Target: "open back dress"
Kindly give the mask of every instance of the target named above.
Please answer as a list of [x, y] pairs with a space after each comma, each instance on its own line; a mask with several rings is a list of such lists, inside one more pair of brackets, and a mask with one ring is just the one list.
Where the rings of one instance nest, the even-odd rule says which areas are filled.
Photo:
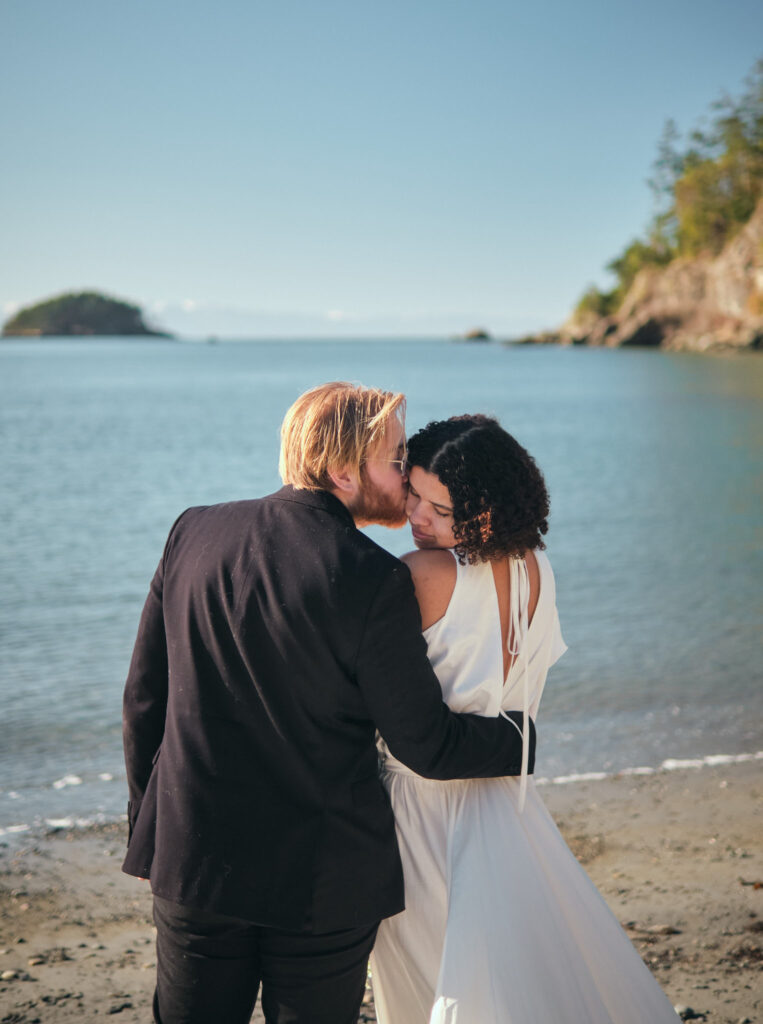
[[[679, 1018], [606, 903], [563, 840], [530, 777], [444, 781], [424, 780], [395, 759], [379, 740], [383, 776], [394, 810], [405, 878], [406, 911], [381, 923], [371, 963], [375, 1003], [379, 1024], [677, 1024]], [[444, 616], [425, 631], [430, 657], [451, 710], [492, 716], [526, 708], [535, 720], [549, 667], [566, 651], [558, 620], [553, 572], [544, 551], [535, 551], [541, 584], [533, 620], [528, 623], [529, 584], [524, 562], [511, 564], [510, 670], [504, 680], [504, 654], [497, 594], [490, 564], [457, 564], [456, 585]]]

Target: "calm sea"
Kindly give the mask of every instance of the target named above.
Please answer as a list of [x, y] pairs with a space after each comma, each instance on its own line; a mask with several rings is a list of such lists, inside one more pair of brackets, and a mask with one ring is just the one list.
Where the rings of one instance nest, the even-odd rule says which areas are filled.
[[[301, 391], [326, 379], [350, 379], [408, 393], [410, 430], [433, 418], [474, 411], [493, 413], [535, 456], [547, 478], [553, 506], [547, 547], [557, 577], [558, 603], [568, 652], [550, 675], [539, 720], [538, 776], [549, 778], [659, 766], [681, 760], [757, 754], [763, 746], [760, 640], [763, 520], [763, 356], [704, 357], [645, 351], [527, 348], [439, 342], [272, 342], [201, 344], [127, 340], [47, 341], [0, 344], [0, 524], [0, 834], [7, 836], [52, 822], [115, 819], [125, 811], [126, 795], [120, 736], [121, 690], [144, 597], [171, 522], [188, 505], [256, 496], [277, 489], [278, 428], [284, 411]], [[397, 554], [412, 547], [407, 532], [376, 529], [371, 534]]]

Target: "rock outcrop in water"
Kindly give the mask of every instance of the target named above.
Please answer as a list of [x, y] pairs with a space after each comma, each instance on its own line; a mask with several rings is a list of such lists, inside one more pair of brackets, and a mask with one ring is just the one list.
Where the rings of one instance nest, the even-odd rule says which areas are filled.
[[647, 346], [673, 350], [703, 351], [722, 349], [763, 349], [763, 205], [762, 201], [748, 222], [716, 257], [678, 258], [663, 268], [647, 267], [637, 274], [621, 306], [612, 316], [598, 316], [589, 312], [576, 312], [557, 330], [522, 339], [526, 343], [558, 343], [613, 347], [626, 346]]
[[145, 322], [140, 307], [93, 292], [64, 294], [22, 309], [4, 324], [2, 333], [4, 337], [75, 336], [138, 336], [171, 337], [167, 333], [150, 328]]
[[654, 214], [644, 234], [632, 240], [607, 266], [615, 281], [608, 291], [591, 284], [566, 322], [558, 330], [521, 340], [528, 342], [564, 342], [612, 347], [634, 345], [696, 351], [763, 348], [763, 60], [758, 60], [746, 79], [739, 97], [724, 96], [712, 106], [712, 113], [683, 140], [673, 120], [666, 123], [649, 183], [655, 201]]

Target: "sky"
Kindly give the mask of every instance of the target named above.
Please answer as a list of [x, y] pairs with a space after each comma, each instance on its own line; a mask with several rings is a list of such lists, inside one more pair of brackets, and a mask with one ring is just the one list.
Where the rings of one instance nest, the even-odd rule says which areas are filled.
[[548, 0], [533, 5], [506, 0], [130, 0], [0, 0], [0, 139], [0, 316], [63, 291], [98, 290], [139, 304], [153, 323], [189, 337], [401, 337], [453, 335], [480, 326], [503, 338], [557, 326], [589, 285], [609, 286], [606, 264], [646, 227], [654, 208], [647, 182], [666, 118], [690, 132], [722, 94], [738, 95], [755, 61], [763, 56], [763, 4], [758, 0]]

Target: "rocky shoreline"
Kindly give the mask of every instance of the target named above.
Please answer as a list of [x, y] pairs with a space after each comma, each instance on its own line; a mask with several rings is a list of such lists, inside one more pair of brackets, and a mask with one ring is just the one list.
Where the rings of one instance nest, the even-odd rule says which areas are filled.
[[[763, 855], [760, 762], [752, 762], [544, 787], [543, 796], [563, 833], [682, 1017], [712, 1024], [736, 1024], [763, 1021]], [[81, 832], [60, 831], [15, 847], [0, 843], [0, 1024], [48, 1024], [54, 1022], [91, 1022], [115, 1015], [124, 1024], [149, 1021], [155, 964], [149, 886], [120, 872], [126, 827], [114, 824]], [[360, 1020], [376, 1021], [370, 989]], [[253, 1022], [264, 1020], [257, 1010]]]
[[514, 343], [580, 345], [607, 347], [641, 346], [676, 351], [704, 352], [738, 350], [763, 350], [763, 205], [762, 201], [749, 221], [715, 258], [677, 259], [663, 268], [643, 268], [636, 276], [620, 308], [612, 316], [598, 316], [590, 312], [576, 312], [558, 329], [524, 337]]

